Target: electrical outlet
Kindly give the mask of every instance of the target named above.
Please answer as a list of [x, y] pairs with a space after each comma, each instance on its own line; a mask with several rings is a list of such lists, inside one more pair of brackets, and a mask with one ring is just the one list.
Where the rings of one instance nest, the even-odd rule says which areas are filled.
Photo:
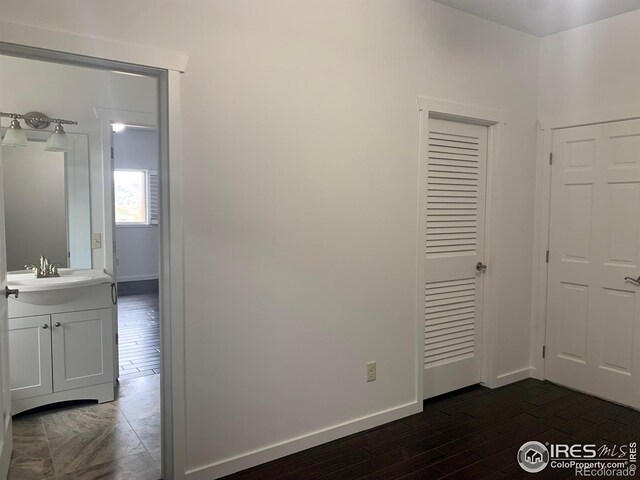
[[376, 363], [377, 362], [373, 361], [371, 362], [367, 362], [366, 367], [367, 365], [367, 382], [375, 381], [376, 379]]
[[100, 249], [101, 247], [101, 233], [92, 233], [91, 240], [91, 244], [93, 249]]

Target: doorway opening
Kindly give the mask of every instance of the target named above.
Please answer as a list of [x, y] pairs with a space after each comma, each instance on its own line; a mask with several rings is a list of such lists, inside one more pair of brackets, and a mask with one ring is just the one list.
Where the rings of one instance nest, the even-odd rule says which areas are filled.
[[160, 239], [159, 228], [158, 173], [159, 161], [157, 152], [158, 138], [156, 129], [122, 124], [112, 124], [111, 143], [114, 195], [116, 275], [118, 286], [118, 326], [119, 378], [121, 382], [125, 380], [160, 374], [159, 283], [159, 249]]
[[[145, 478], [159, 478], [164, 471], [165, 478], [173, 478], [172, 436], [173, 424], [164, 424], [163, 419], [171, 419], [173, 384], [171, 380], [171, 348], [158, 349], [153, 380], [145, 382], [132, 376], [124, 379], [115, 393], [116, 401], [97, 395], [88, 394], [86, 400], [97, 399], [99, 403], [64, 403], [66, 393], [55, 398], [56, 411], [50, 411], [49, 406], [27, 410], [40, 419], [42, 441], [50, 446], [42, 454], [50, 453], [41, 463], [43, 474], [60, 471], [79, 476], [83, 468], [95, 472], [108, 472], [123, 459], [139, 462], [135, 471], [145, 471]], [[104, 164], [102, 130], [96, 111], [98, 106], [110, 105], [96, 100], [89, 105], [78, 103], [78, 91], [62, 82], [56, 82], [64, 86], [56, 96], [49, 95], [44, 110], [56, 108], [56, 116], [72, 116], [80, 119], [78, 127], [87, 131], [68, 129], [67, 136], [88, 136], [89, 174], [91, 185], [85, 185], [85, 192], [91, 192], [91, 199], [83, 204], [90, 206], [92, 220], [89, 233], [83, 237], [90, 242], [90, 265], [83, 267], [104, 272], [116, 278], [115, 251], [110, 247], [115, 241], [115, 230], [109, 231], [113, 210], [113, 178], [111, 166]], [[91, 95], [102, 90], [116, 98], [111, 87], [128, 79], [145, 79], [154, 85], [148, 96], [157, 117], [156, 127], [156, 166], [160, 157], [163, 165], [155, 168], [156, 190], [168, 189], [168, 180], [163, 184], [160, 171], [168, 172], [168, 132], [161, 120], [167, 122], [167, 71], [121, 64], [104, 60], [78, 58], [70, 55], [11, 45], [0, 44], [0, 54], [3, 58], [56, 68], [66, 69], [112, 77], [101, 82], [82, 82]], [[156, 247], [156, 291], [169, 284], [169, 232], [165, 231], [160, 247]], [[172, 295], [166, 295], [161, 306], [156, 299], [153, 310], [156, 342], [171, 344], [165, 333]], [[90, 455], [100, 435], [114, 442], [114, 448], [103, 450], [115, 452], [114, 458], [94, 457], [96, 461], [86, 461], [80, 458], [83, 454]], [[26, 449], [14, 441], [13, 475], [20, 479], [20, 469], [27, 466]], [[62, 444], [75, 442], [77, 449], [82, 455], [53, 457], [50, 441]], [[110, 349], [103, 346], [105, 374], [108, 369], [112, 384], [119, 376], [118, 356], [104, 353]], [[98, 320], [114, 330], [103, 329], [102, 333], [108, 337], [119, 328], [115, 316], [101, 316]], [[162, 194], [156, 194], [157, 231], [162, 217], [168, 218], [168, 209], [162, 202]], [[62, 110], [88, 107], [90, 114], [66, 115], [50, 103], [58, 100]], [[19, 96], [15, 91], [10, 100], [36, 102], [36, 95]], [[32, 106], [14, 105], [4, 109], [22, 113], [31, 110]], [[20, 435], [22, 425], [16, 422], [16, 435]], [[161, 378], [160, 364], [169, 365], [161, 371], [167, 378]], [[141, 421], [144, 417], [153, 418], [152, 424]], [[79, 205], [83, 202], [66, 201], [68, 205]], [[51, 76], [43, 75], [42, 80], [51, 82]], [[38, 75], [25, 75], [21, 78], [38, 78]], [[53, 323], [53, 319], [48, 330], [53, 333]], [[165, 192], [165, 205], [168, 205], [168, 196]], [[121, 105], [131, 105], [125, 99]]]

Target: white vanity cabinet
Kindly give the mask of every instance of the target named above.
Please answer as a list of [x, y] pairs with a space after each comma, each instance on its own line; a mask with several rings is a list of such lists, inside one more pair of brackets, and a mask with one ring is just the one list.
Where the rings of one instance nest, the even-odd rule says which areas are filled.
[[95, 399], [101, 403], [114, 400], [114, 347], [113, 310], [110, 282], [79, 288], [80, 295], [56, 304], [42, 305], [20, 302], [20, 298], [10, 300], [9, 309], [10, 374], [12, 401], [12, 413], [16, 414], [35, 407], [67, 400]]

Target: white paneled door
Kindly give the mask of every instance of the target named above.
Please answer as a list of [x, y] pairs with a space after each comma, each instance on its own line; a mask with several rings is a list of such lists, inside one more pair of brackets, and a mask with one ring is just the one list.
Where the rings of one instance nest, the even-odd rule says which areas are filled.
[[430, 118], [428, 122], [428, 138], [424, 139], [427, 146], [423, 164], [426, 169], [426, 196], [422, 200], [426, 204], [424, 251], [425, 255], [424, 318], [424, 399], [481, 382], [481, 340], [484, 263], [484, 234], [487, 146], [488, 129], [484, 126]]
[[13, 443], [12, 440], [11, 395], [10, 387], [8, 327], [8, 304], [5, 292], [6, 286], [6, 250], [4, 213], [3, 176], [2, 149], [0, 146], [0, 414], [1, 418], [0, 431], [0, 479], [7, 479]]
[[552, 177], [546, 351], [545, 370], [549, 380], [640, 409], [640, 119], [558, 130], [554, 131]]

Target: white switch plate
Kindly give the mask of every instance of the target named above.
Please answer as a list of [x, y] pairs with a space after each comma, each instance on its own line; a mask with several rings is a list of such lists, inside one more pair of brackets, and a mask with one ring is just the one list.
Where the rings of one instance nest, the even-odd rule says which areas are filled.
[[101, 248], [102, 245], [101, 240], [101, 233], [92, 233], [91, 241], [92, 249], [97, 249]]
[[376, 379], [376, 362], [374, 361], [370, 361], [372, 362], [367, 362], [367, 382], [375, 381]]

